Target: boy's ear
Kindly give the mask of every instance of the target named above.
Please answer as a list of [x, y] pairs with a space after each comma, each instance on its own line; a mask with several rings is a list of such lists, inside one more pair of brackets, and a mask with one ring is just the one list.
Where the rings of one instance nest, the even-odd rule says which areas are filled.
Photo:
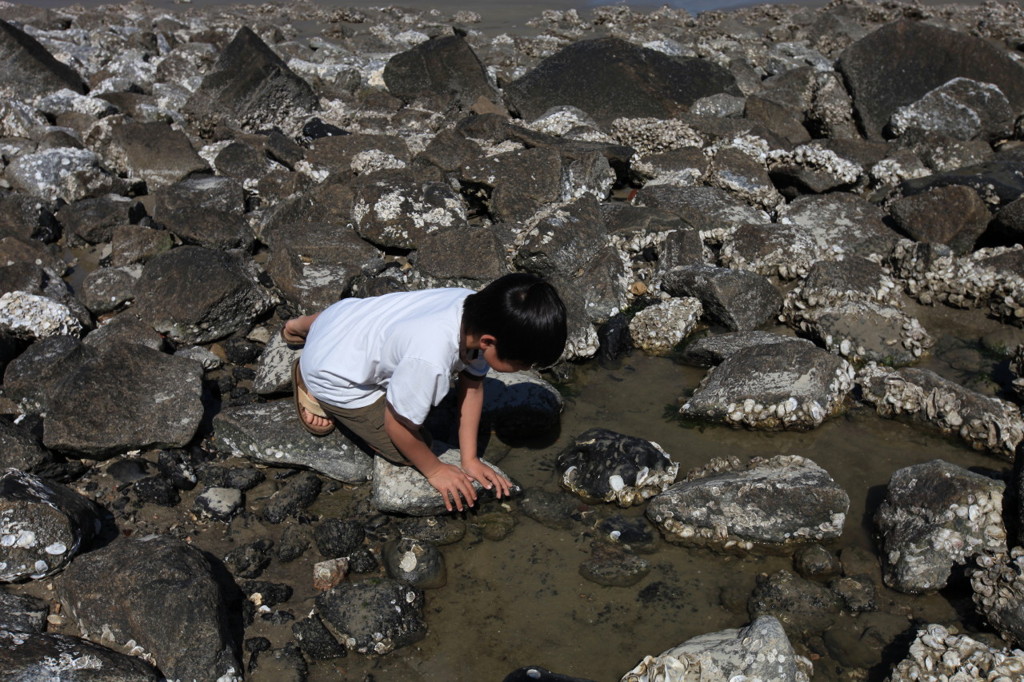
[[482, 349], [495, 346], [496, 344], [496, 337], [492, 335], [488, 334], [482, 334], [479, 339], [479, 348]]

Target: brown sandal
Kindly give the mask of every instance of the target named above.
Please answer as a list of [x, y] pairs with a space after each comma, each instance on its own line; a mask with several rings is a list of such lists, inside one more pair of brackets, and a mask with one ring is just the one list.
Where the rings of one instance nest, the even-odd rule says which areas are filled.
[[310, 433], [315, 436], [326, 436], [334, 430], [335, 426], [333, 422], [325, 426], [320, 427], [309, 424], [303, 417], [303, 410], [315, 416], [330, 418], [324, 411], [319, 404], [306, 390], [299, 368], [299, 359], [293, 363], [292, 372], [293, 392], [296, 411], [301, 425]]

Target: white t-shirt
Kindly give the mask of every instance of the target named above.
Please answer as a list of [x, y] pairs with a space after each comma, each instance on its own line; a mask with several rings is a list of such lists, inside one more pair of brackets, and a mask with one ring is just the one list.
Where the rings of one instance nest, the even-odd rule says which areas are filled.
[[448, 288], [394, 293], [376, 297], [344, 299], [332, 305], [319, 315], [310, 328], [301, 357], [300, 367], [307, 389], [312, 396], [328, 404], [347, 409], [368, 406], [384, 395], [397, 413], [414, 424], [422, 424], [431, 408], [439, 403], [450, 389], [452, 374], [464, 369], [476, 376], [486, 375], [489, 366], [481, 357], [466, 365], [459, 358], [463, 302], [473, 291], [468, 289]]

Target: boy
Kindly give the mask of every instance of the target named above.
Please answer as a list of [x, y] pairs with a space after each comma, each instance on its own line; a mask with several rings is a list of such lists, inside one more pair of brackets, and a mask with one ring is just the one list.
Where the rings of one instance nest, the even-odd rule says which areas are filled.
[[[286, 343], [304, 346], [303, 355], [293, 368], [296, 407], [303, 426], [317, 436], [332, 432], [336, 422], [343, 424], [390, 462], [415, 466], [442, 495], [447, 511], [473, 505], [476, 498], [472, 480], [489, 490], [493, 487], [498, 498], [509, 494], [511, 484], [477, 457], [477, 436], [483, 400], [483, 379], [489, 368], [502, 372], [520, 371], [536, 365], [551, 365], [561, 356], [566, 340], [566, 311], [557, 291], [542, 279], [522, 272], [500, 277], [476, 294], [470, 289], [437, 289], [394, 293], [376, 297], [343, 299], [318, 314], [289, 320], [281, 331]], [[441, 462], [432, 452], [423, 425], [429, 411], [448, 393], [452, 372], [458, 372], [459, 445], [462, 468]]]

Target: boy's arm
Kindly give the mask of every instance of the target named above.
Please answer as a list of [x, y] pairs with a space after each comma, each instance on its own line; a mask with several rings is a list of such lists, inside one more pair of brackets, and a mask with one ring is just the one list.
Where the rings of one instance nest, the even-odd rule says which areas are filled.
[[473, 506], [476, 496], [470, 477], [458, 467], [440, 461], [421, 438], [418, 429], [411, 428], [386, 402], [384, 421], [385, 431], [397, 448], [427, 479], [430, 484], [441, 493], [447, 510], [452, 512], [453, 506], [459, 511], [463, 510], [463, 497], [468, 506]]
[[464, 371], [460, 373], [458, 383], [459, 427], [458, 435], [462, 470], [486, 489], [494, 489], [497, 499], [510, 494], [510, 482], [479, 459], [477, 452], [478, 433], [484, 397], [483, 378], [474, 376]]

